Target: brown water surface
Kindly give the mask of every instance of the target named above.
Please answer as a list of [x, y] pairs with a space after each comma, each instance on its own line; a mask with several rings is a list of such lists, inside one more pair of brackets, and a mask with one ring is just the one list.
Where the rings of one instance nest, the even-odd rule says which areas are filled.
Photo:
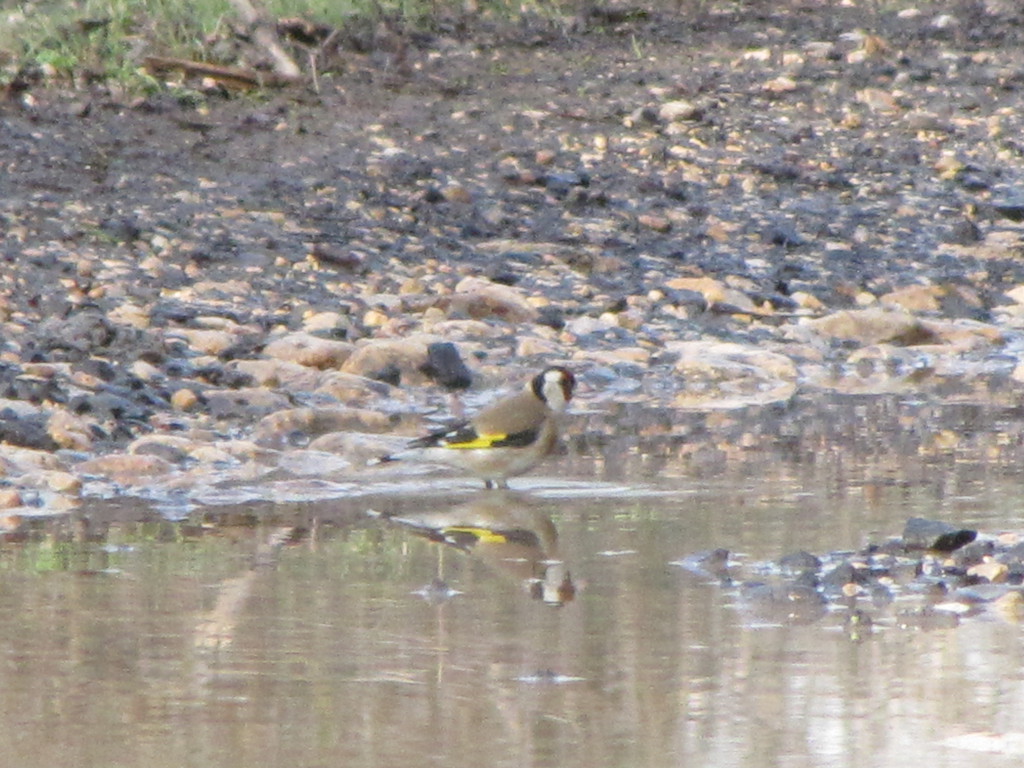
[[[91, 500], [71, 521], [45, 521], [0, 546], [0, 719], [0, 764], [15, 766], [245, 766], [632, 766], [774, 767], [958, 766], [978, 758], [990, 767], [1018, 766], [1024, 755], [1024, 635], [1017, 622], [988, 609], [941, 629], [902, 629], [894, 611], [878, 608], [873, 629], [850, 629], [842, 612], [754, 614], [744, 608], [737, 589], [696, 575], [673, 563], [698, 551], [724, 546], [748, 578], [765, 562], [801, 549], [817, 553], [861, 547], [899, 534], [908, 516], [923, 515], [994, 532], [1020, 530], [1024, 486], [1013, 462], [985, 447], [1006, 444], [995, 426], [968, 451], [904, 451], [893, 441], [859, 450], [825, 448], [815, 459], [771, 456], [698, 465], [631, 451], [613, 457], [571, 456], [547, 467], [547, 477], [521, 478], [514, 494], [489, 494], [440, 479], [410, 493], [301, 504], [226, 505], [197, 508], [175, 521], [137, 499]], [[415, 593], [438, 576], [460, 593], [445, 599]]]

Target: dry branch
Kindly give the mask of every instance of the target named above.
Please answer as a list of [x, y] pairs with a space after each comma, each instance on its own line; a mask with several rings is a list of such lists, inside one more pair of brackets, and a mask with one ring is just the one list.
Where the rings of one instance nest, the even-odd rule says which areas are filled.
[[178, 70], [190, 77], [208, 77], [228, 88], [238, 90], [287, 85], [294, 82], [294, 78], [283, 77], [274, 73], [265, 73], [254, 70], [210, 64], [191, 60], [153, 56], [145, 57], [144, 65], [151, 74], [157, 75], [165, 72]]

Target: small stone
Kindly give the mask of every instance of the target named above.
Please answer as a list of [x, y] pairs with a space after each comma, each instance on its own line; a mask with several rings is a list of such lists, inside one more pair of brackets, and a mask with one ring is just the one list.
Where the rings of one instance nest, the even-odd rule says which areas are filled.
[[658, 110], [658, 115], [659, 119], [665, 122], [671, 122], [691, 120], [698, 118], [701, 110], [690, 102], [683, 100], [675, 100], [663, 103]]
[[667, 218], [663, 216], [650, 214], [640, 214], [637, 218], [638, 223], [642, 226], [660, 233], [666, 233], [672, 230], [672, 222]]
[[566, 324], [565, 331], [568, 333], [578, 337], [593, 334], [600, 334], [608, 331], [615, 327], [617, 323], [604, 318], [599, 318], [588, 316], [582, 316], [573, 319]]
[[12, 409], [5, 409], [0, 412], [0, 442], [6, 443], [13, 446], [51, 451], [59, 447], [47, 430], [47, 420], [44, 414], [28, 414], [23, 416], [18, 414]]
[[905, 526], [902, 538], [904, 547], [909, 550], [921, 549], [945, 552], [951, 552], [975, 540], [978, 531], [967, 529], [962, 529], [945, 522], [917, 517], [913, 517], [908, 520]]
[[1020, 222], [1024, 221], [1024, 194], [1011, 198], [994, 201], [992, 205], [993, 210], [1001, 217], [1010, 221], [1016, 222]]
[[1005, 582], [1008, 576], [1009, 570], [1008, 566], [991, 558], [987, 558], [982, 562], [967, 569], [968, 576], [980, 578], [990, 583], [996, 584]]
[[546, 339], [530, 336], [517, 338], [515, 353], [516, 358], [542, 357], [557, 356], [562, 352], [562, 346], [556, 342]]
[[726, 584], [730, 583], [729, 560], [730, 554], [729, 550], [721, 548], [706, 550], [696, 552], [672, 563], [683, 568], [692, 573], [716, 579]]
[[341, 403], [351, 405], [360, 401], [375, 400], [386, 397], [394, 397], [401, 394], [387, 385], [379, 381], [358, 375], [336, 371], [330, 371], [320, 377], [314, 390], [316, 394], [329, 396]]
[[364, 467], [370, 460], [387, 453], [398, 446], [395, 442], [377, 435], [355, 432], [332, 432], [317, 437], [309, 443], [308, 449], [312, 451], [321, 451], [345, 457], [350, 460], [353, 466]]
[[[821, 578], [821, 585], [823, 590], [832, 594], [841, 594], [845, 596], [857, 595], [859, 587], [868, 582], [867, 571], [850, 562], [842, 562], [823, 574]], [[854, 585], [858, 589], [851, 592], [849, 585]]]
[[934, 113], [919, 111], [914, 111], [906, 114], [903, 118], [904, 124], [912, 131], [923, 131], [947, 133], [952, 130], [950, 123]]
[[331, 267], [351, 271], [362, 270], [367, 257], [362, 253], [328, 243], [315, 243], [310, 247], [309, 256], [319, 267]]
[[252, 382], [260, 386], [275, 388], [284, 388], [290, 391], [307, 391], [315, 388], [323, 375], [318, 369], [308, 367], [297, 362], [291, 362], [279, 359], [262, 359], [258, 360], [240, 360], [232, 363], [232, 368], [251, 378]]
[[264, 346], [264, 353], [269, 357], [319, 369], [339, 369], [352, 354], [355, 348], [353, 343], [323, 338], [304, 332], [296, 332], [274, 340]]
[[966, 218], [962, 218], [950, 226], [944, 239], [945, 242], [953, 244], [967, 246], [980, 242], [983, 237], [982, 232], [978, 225], [973, 221]]
[[332, 334], [337, 338], [342, 338], [343, 334], [348, 333], [351, 327], [351, 321], [346, 315], [333, 311], [321, 311], [308, 314], [303, 317], [303, 330], [312, 334], [319, 332]]
[[342, 371], [373, 379], [394, 381], [395, 375], [389, 374], [386, 378], [382, 372], [391, 371], [407, 383], [423, 383], [428, 380], [422, 370], [427, 361], [429, 344], [440, 340], [435, 336], [418, 334], [401, 339], [374, 339], [358, 344], [354, 352], [342, 366]]
[[935, 335], [923, 325], [919, 319], [907, 312], [873, 307], [859, 310], [843, 310], [820, 318], [804, 321], [805, 325], [823, 336], [855, 342], [862, 345], [889, 343], [907, 345], [921, 344], [936, 341]]
[[449, 342], [436, 342], [428, 345], [427, 352], [427, 360], [422, 369], [423, 373], [446, 389], [451, 390], [467, 389], [472, 383], [472, 374], [463, 360], [456, 345]]
[[623, 125], [628, 128], [641, 127], [647, 125], [654, 125], [658, 123], [659, 119], [658, 111], [653, 106], [643, 106], [636, 109], [623, 119]]
[[540, 149], [535, 154], [535, 161], [538, 165], [545, 166], [552, 164], [557, 157], [557, 153], [551, 150], [545, 149]]
[[476, 277], [467, 277], [458, 283], [453, 294], [448, 299], [449, 311], [462, 312], [475, 319], [494, 317], [512, 322], [532, 322], [536, 320], [538, 312], [529, 302], [523, 292], [518, 289]]
[[789, 357], [756, 346], [706, 340], [667, 343], [665, 348], [667, 352], [678, 356], [673, 367], [687, 383], [686, 391], [680, 394], [675, 401], [677, 407], [714, 406], [719, 408], [739, 407], [745, 404], [785, 401], [795, 394], [797, 383], [797, 367]]
[[291, 403], [286, 395], [255, 387], [242, 387], [236, 389], [217, 391], [209, 391], [205, 393], [206, 403], [212, 415], [218, 418], [250, 418], [262, 416], [288, 407]]
[[779, 567], [784, 575], [795, 577], [807, 573], [815, 573], [820, 569], [822, 564], [820, 559], [814, 555], [805, 551], [799, 551], [782, 557], [778, 562]]
[[857, 597], [864, 589], [858, 584], [854, 582], [848, 582], [842, 586], [841, 591], [843, 597], [850, 598]]
[[53, 448], [44, 450], [5, 444], [0, 455], [0, 473], [9, 476], [41, 470], [60, 470], [64, 468], [61, 460], [52, 453]]
[[147, 483], [151, 478], [170, 473], [174, 468], [173, 464], [157, 456], [138, 455], [119, 453], [90, 459], [79, 463], [75, 468], [81, 474], [102, 476], [125, 485], [138, 485]]
[[130, 369], [132, 374], [143, 381], [149, 382], [153, 382], [159, 379], [163, 375], [158, 367], [144, 360], [137, 360], [132, 363]]
[[175, 464], [179, 464], [187, 459], [194, 446], [194, 441], [188, 438], [176, 435], [154, 434], [141, 437], [132, 442], [128, 447], [128, 452], [137, 455], [157, 456]]
[[56, 444], [62, 448], [83, 452], [91, 450], [93, 442], [92, 424], [84, 419], [73, 415], [66, 411], [60, 410], [53, 413], [47, 423], [47, 432]]
[[574, 354], [574, 359], [583, 360], [603, 365], [612, 366], [623, 364], [634, 364], [642, 366], [646, 366], [650, 361], [652, 354], [651, 350], [639, 347], [630, 347], [626, 346], [613, 349], [581, 350]]
[[767, 81], [763, 86], [763, 90], [770, 93], [786, 93], [794, 91], [799, 87], [796, 81], [789, 77], [784, 76], [780, 76]]
[[126, 302], [112, 308], [108, 314], [108, 318], [115, 323], [133, 327], [142, 330], [150, 328], [150, 318], [148, 310], [137, 305]]
[[82, 487], [82, 482], [79, 477], [69, 472], [55, 470], [42, 473], [41, 476], [45, 483], [46, 487], [53, 491], [67, 495], [78, 495]]
[[866, 88], [856, 92], [857, 100], [866, 106], [871, 110], [877, 112], [897, 112], [899, 108], [895, 98], [891, 93], [877, 88]]
[[189, 328], [183, 329], [179, 328], [174, 331], [173, 335], [185, 338], [191, 348], [204, 354], [218, 356], [231, 347], [237, 342], [237, 335], [231, 332], [223, 330], [199, 329]]
[[939, 297], [943, 296], [945, 291], [937, 286], [923, 285], [914, 285], [898, 289], [879, 297], [879, 302], [883, 305], [895, 306], [910, 312], [938, 312], [941, 308]]
[[966, 166], [964, 162], [952, 151], [948, 151], [943, 153], [933, 167], [937, 171], [940, 178], [946, 180], [955, 180], [959, 174], [963, 171]]
[[284, 448], [290, 445], [306, 444], [313, 438], [330, 432], [385, 432], [393, 429], [394, 424], [390, 416], [376, 411], [351, 408], [331, 408], [327, 409], [299, 408], [280, 411], [261, 419], [254, 432], [254, 438], [257, 444], [264, 447]]
[[199, 402], [199, 397], [194, 391], [186, 387], [182, 387], [171, 394], [170, 403], [175, 410], [182, 411], [188, 411], [194, 409]]
[[715, 308], [721, 311], [740, 313], [747, 312], [756, 313], [760, 311], [746, 294], [715, 279], [707, 277], [699, 278], [675, 278], [666, 282], [666, 287], [679, 292], [696, 292], [703, 295], [707, 308]]
[[388, 313], [375, 309], [370, 309], [364, 313], [361, 319], [362, 324], [368, 328], [378, 328], [386, 324], [389, 319]]
[[23, 499], [21, 494], [17, 489], [7, 488], [0, 488], [0, 509], [8, 509], [18, 507], [23, 505]]
[[790, 298], [794, 300], [799, 308], [817, 312], [825, 309], [825, 304], [814, 295], [803, 291], [798, 291], [791, 294]]
[[464, 186], [456, 184], [452, 184], [445, 187], [441, 190], [441, 194], [446, 201], [450, 202], [466, 204], [471, 203], [473, 199], [471, 193]]

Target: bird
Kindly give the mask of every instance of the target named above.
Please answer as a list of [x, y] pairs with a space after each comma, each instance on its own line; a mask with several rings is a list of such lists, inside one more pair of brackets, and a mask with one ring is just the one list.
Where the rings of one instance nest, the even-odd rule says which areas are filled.
[[[430, 509], [404, 510], [394, 513], [368, 509], [367, 516], [407, 530], [430, 541], [459, 550], [486, 564], [490, 569], [523, 585], [531, 597], [553, 606], [562, 606], [574, 599], [577, 589], [566, 562], [560, 554], [557, 529], [547, 509], [526, 494], [503, 490], [499, 491], [481, 491], [466, 503], [434, 510]], [[431, 584], [416, 592], [434, 599], [451, 597], [454, 592], [441, 577], [444, 560], [439, 560], [439, 575]]]
[[370, 464], [404, 461], [441, 464], [468, 472], [484, 480], [486, 489], [508, 489], [507, 479], [523, 474], [538, 464], [555, 447], [559, 433], [559, 418], [566, 409], [575, 389], [575, 378], [571, 371], [562, 366], [550, 366], [538, 373], [519, 391], [500, 399], [483, 409], [473, 418], [448, 428], [430, 433], [414, 440], [398, 451], [370, 460]]

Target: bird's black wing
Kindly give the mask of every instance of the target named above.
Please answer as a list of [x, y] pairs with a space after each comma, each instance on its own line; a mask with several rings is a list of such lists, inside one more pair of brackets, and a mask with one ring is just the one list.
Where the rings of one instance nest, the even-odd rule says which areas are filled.
[[451, 428], [434, 432], [412, 441], [407, 447], [411, 449], [417, 448], [444, 447], [454, 449], [480, 449], [502, 447], [525, 447], [535, 442], [539, 434], [539, 429], [526, 430], [510, 434], [481, 434], [468, 422]]

